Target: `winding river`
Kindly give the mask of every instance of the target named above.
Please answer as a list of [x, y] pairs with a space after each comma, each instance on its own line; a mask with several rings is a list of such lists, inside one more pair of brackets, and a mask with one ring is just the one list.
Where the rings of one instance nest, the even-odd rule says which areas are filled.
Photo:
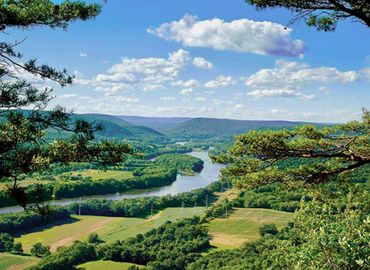
[[[153, 196], [175, 195], [179, 193], [186, 192], [207, 186], [209, 184], [218, 180], [220, 171], [223, 165], [212, 163], [207, 151], [202, 151], [198, 152], [192, 152], [187, 154], [202, 159], [204, 162], [204, 167], [202, 171], [192, 176], [184, 175], [178, 175], [176, 180], [170, 185], [157, 188], [135, 190], [127, 192], [114, 194], [97, 195], [73, 198], [70, 198], [52, 201], [51, 204], [56, 205], [66, 205], [89, 199], [97, 199], [118, 200], [126, 198], [133, 198]], [[0, 208], [0, 213], [19, 212], [23, 210], [18, 206], [12, 206], [10, 207]]]

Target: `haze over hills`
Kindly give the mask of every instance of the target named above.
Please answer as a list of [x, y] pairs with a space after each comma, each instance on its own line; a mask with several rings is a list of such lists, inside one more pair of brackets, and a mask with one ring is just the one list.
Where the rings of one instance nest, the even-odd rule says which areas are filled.
[[134, 116], [129, 116], [121, 115], [117, 117], [131, 123], [135, 125], [140, 125], [149, 127], [156, 130], [160, 132], [164, 132], [168, 129], [176, 125], [192, 119], [193, 118], [185, 117], [154, 117]]
[[157, 117], [127, 116], [118, 116], [118, 117], [134, 124], [139, 124], [148, 126], [166, 135], [171, 136], [185, 138], [191, 138], [193, 137], [198, 138], [221, 137], [225, 136], [228, 137], [254, 129], [273, 128], [287, 128], [304, 124], [307, 122], [295, 121], [271, 120], [237, 120], [229, 119], [205, 118]]
[[249, 131], [249, 130], [269, 128], [287, 128], [295, 126], [304, 124], [304, 122], [278, 121], [273, 120], [269, 121], [263, 120], [237, 120], [225, 119], [203, 118], [194, 118], [179, 124], [167, 130], [164, 134], [179, 137], [201, 137], [224, 136], [231, 136]]

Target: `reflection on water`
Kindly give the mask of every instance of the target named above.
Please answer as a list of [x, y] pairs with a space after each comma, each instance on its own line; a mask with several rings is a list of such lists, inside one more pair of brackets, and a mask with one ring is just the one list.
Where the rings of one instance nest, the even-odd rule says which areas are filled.
[[[188, 176], [178, 175], [176, 181], [170, 185], [156, 188], [137, 190], [126, 192], [119, 194], [115, 194], [97, 195], [57, 200], [50, 203], [52, 204], [57, 205], [67, 205], [76, 202], [83, 201], [89, 199], [97, 199], [118, 200], [126, 198], [134, 198], [152, 196], [162, 196], [170, 194], [175, 195], [182, 192], [186, 192], [207, 186], [209, 184], [218, 180], [220, 171], [223, 165], [212, 163], [208, 155], [208, 151], [202, 151], [200, 152], [192, 152], [188, 154], [201, 159], [204, 161], [204, 167], [201, 172], [192, 176]], [[19, 206], [13, 206], [12, 207], [0, 208], [0, 213], [23, 211]]]

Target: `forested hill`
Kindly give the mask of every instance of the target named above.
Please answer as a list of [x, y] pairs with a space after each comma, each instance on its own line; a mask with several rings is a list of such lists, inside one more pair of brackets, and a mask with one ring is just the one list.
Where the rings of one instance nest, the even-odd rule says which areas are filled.
[[179, 124], [191, 119], [192, 118], [186, 117], [155, 117], [133, 116], [127, 116], [121, 115], [123, 116], [117, 116], [117, 117], [133, 124], [136, 125], [146, 126], [156, 130], [160, 132], [163, 132]]
[[[97, 132], [97, 137], [103, 137], [132, 139], [136, 139], [140, 140], [145, 139], [158, 139], [163, 137], [164, 135], [157, 131], [149, 127], [137, 125], [130, 123], [115, 116], [110, 115], [96, 114], [74, 114], [70, 116], [73, 119], [81, 119], [103, 125], [104, 129], [105, 130]], [[55, 135], [59, 138], [63, 135], [68, 136], [66, 132], [58, 132], [58, 135], [55, 131], [49, 130], [48, 135], [53, 138]]]
[[306, 122], [279, 121], [241, 120], [222, 119], [204, 118], [194, 118], [178, 124], [164, 131], [164, 134], [177, 137], [182, 137], [184, 138], [189, 137], [206, 138], [218, 136], [227, 137], [246, 132], [246, 131], [253, 130], [268, 128], [272, 129], [287, 128], [303, 124]]

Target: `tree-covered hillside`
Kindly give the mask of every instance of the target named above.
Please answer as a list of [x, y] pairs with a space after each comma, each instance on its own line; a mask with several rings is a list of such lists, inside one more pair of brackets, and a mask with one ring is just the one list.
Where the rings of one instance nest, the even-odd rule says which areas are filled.
[[286, 128], [304, 124], [303, 122], [277, 121], [265, 121], [243, 120], [220, 119], [210, 118], [195, 118], [176, 125], [163, 132], [168, 135], [186, 139], [197, 138], [226, 137], [231, 137], [237, 134], [243, 133], [250, 130], [255, 130], [269, 128], [271, 129]]

